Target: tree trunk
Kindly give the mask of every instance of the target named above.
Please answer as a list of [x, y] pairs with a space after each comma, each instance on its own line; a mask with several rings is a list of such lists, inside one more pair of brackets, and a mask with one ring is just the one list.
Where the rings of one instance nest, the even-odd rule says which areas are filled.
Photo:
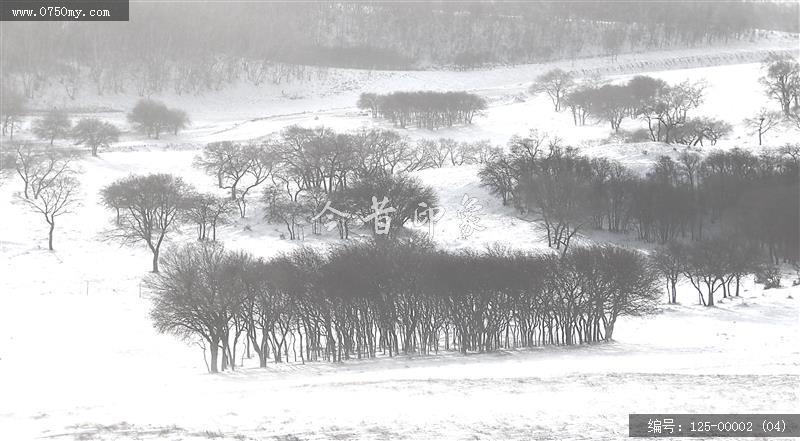
[[53, 251], [53, 241], [54, 221], [50, 222], [48, 222], [50, 226], [49, 231], [48, 244], [50, 252], [51, 251]]
[[210, 344], [210, 352], [211, 356], [210, 365], [210, 373], [218, 373], [217, 362], [218, 359], [219, 343], [216, 339], [213, 339]]

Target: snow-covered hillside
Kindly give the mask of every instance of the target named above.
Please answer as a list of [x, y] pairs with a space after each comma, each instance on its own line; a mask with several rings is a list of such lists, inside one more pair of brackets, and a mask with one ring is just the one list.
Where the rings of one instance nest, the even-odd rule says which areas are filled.
[[[489, 139], [495, 143], [504, 144], [510, 136], [535, 128], [557, 134], [569, 142], [606, 138], [610, 132], [604, 124], [575, 128], [568, 112], [553, 113], [547, 96], [530, 96], [526, 91], [536, 76], [553, 68], [571, 71], [579, 78], [600, 75], [612, 80], [621, 80], [643, 73], [675, 83], [713, 78], [699, 113], [720, 118], [734, 125], [768, 102], [757, 82], [763, 72], [759, 64], [770, 54], [799, 55], [797, 36], [778, 34], [768, 40], [727, 46], [621, 55], [615, 60], [605, 57], [467, 71], [367, 71], [344, 69], [323, 69], [306, 81], [287, 84], [254, 86], [246, 82], [197, 96], [190, 94], [177, 95], [171, 91], [151, 97], [188, 112], [192, 122], [190, 129], [178, 137], [165, 136], [160, 142], [143, 141], [137, 133], [129, 133], [118, 147], [142, 147], [155, 144], [177, 147], [220, 140], [242, 140], [263, 137], [294, 124], [309, 126], [322, 125], [348, 131], [376, 124], [390, 129], [392, 124], [373, 120], [356, 108], [357, 97], [364, 92], [387, 92], [399, 90], [463, 90], [477, 93], [487, 98], [490, 108], [470, 126], [436, 130], [407, 130], [412, 138], [445, 136], [460, 139]], [[76, 117], [91, 115], [106, 119], [122, 127], [129, 127], [124, 117], [140, 97], [134, 93], [97, 95], [88, 84], [74, 100], [67, 98], [59, 84], [54, 84], [35, 100], [33, 111], [45, 111], [55, 107], [66, 109]], [[736, 131], [733, 139], [737, 142], [747, 138], [742, 131]]]
[[[613, 343], [564, 348], [554, 347], [463, 356], [449, 353], [420, 357], [383, 358], [337, 364], [292, 362], [260, 369], [256, 359], [235, 360], [244, 366], [217, 376], [207, 374], [199, 345], [156, 333], [149, 319], [150, 299], [141, 282], [148, 272], [150, 255], [145, 246], [127, 247], [105, 238], [113, 217], [99, 202], [100, 189], [125, 175], [158, 172], [176, 173], [199, 189], [223, 194], [212, 178], [191, 165], [193, 159], [207, 141], [261, 138], [293, 124], [333, 127], [338, 130], [391, 125], [358, 112], [354, 104], [360, 92], [424, 89], [475, 91], [489, 99], [489, 109], [470, 126], [436, 130], [403, 129], [410, 138], [450, 137], [462, 140], [488, 139], [503, 146], [511, 136], [537, 129], [577, 146], [586, 154], [617, 159], [637, 170], [645, 170], [659, 154], [674, 154], [673, 146], [609, 143], [610, 129], [603, 123], [574, 128], [569, 114], [555, 113], [546, 97], [527, 94], [531, 79], [550, 66], [527, 66], [468, 72], [373, 72], [335, 71], [337, 89], [319, 93], [302, 85], [279, 96], [254, 94], [250, 87], [202, 96], [166, 96], [166, 103], [188, 110], [193, 124], [186, 132], [154, 142], [130, 131], [109, 151], [80, 159], [80, 204], [57, 222], [54, 253], [46, 250], [46, 223], [15, 196], [22, 184], [12, 175], [0, 188], [0, 439], [281, 439], [619, 439], [627, 436], [628, 412], [799, 412], [800, 374], [800, 286], [766, 290], [747, 278], [741, 298], [721, 300], [716, 308], [700, 307], [690, 286], [681, 286], [678, 305], [663, 305], [655, 316], [620, 318]], [[425, 170], [414, 174], [436, 191], [444, 214], [433, 233], [436, 243], [447, 249], [482, 248], [497, 242], [519, 249], [545, 248], [539, 228], [480, 187], [476, 165]], [[696, 112], [734, 124], [734, 133], [717, 147], [759, 149], [741, 122], [762, 106], [773, 107], [758, 83], [762, 66], [746, 51], [796, 50], [796, 40], [732, 52], [726, 63], [740, 55], [745, 63], [668, 70], [655, 62], [661, 57], [700, 57], [691, 52], [620, 57], [619, 65], [645, 59], [659, 68], [646, 74], [672, 82], [707, 81], [705, 102]], [[241, 249], [266, 258], [302, 245], [280, 238], [283, 226], [265, 222], [260, 204], [252, 203], [248, 216], [220, 229], [218, 236], [228, 249]], [[58, 104], [93, 109], [73, 116], [94, 115], [125, 127], [124, 110], [136, 100], [109, 96]], [[482, 230], [467, 238], [460, 237], [458, 211], [464, 195], [479, 199]], [[798, 140], [798, 131], [783, 127], [768, 134], [765, 143], [771, 147]], [[339, 242], [334, 231], [318, 236], [309, 235], [303, 245], [322, 248]], [[641, 249], [647, 246], [627, 237], [587, 236], [582, 241], [612, 241]], [[190, 226], [168, 237], [168, 247], [195, 239]], [[575, 69], [602, 69], [607, 60], [580, 61]], [[641, 72], [630, 67], [608, 77], [612, 82]], [[639, 128], [641, 121], [625, 121], [623, 129]], [[30, 137], [25, 124], [18, 137]], [[302, 99], [288, 99], [302, 90]]]

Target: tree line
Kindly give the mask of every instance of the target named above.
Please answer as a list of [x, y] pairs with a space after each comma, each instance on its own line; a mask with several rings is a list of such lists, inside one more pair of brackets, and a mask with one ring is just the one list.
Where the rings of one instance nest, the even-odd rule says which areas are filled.
[[[118, 141], [121, 133], [120, 129], [113, 124], [94, 117], [81, 118], [74, 126], [68, 113], [61, 109], [55, 108], [32, 120], [31, 131], [36, 137], [47, 142], [52, 146], [56, 139], [73, 140], [76, 145], [82, 144], [89, 148], [93, 156], [97, 156], [99, 149], [108, 147], [112, 143]], [[147, 99], [139, 100], [127, 115], [127, 120], [138, 130], [157, 140], [162, 132], [168, 131], [175, 135], [190, 124], [190, 120], [186, 112], [180, 109], [170, 108], [160, 101]], [[5, 101], [0, 107], [0, 118], [2, 118], [2, 135], [8, 134], [10, 142], [14, 140], [14, 132], [19, 126], [28, 111], [26, 98], [13, 90], [3, 90], [3, 97]]]
[[474, 117], [487, 107], [486, 101], [481, 97], [475, 94], [464, 92], [449, 92], [418, 91], [414, 92], [395, 92], [385, 95], [370, 93], [361, 93], [357, 105], [360, 109], [369, 110], [373, 118], [383, 117], [391, 121], [396, 125], [402, 128], [412, 125], [422, 128], [433, 129], [443, 127], [450, 127], [455, 124], [471, 124]]
[[548, 243], [551, 247], [565, 252], [579, 231], [591, 228], [620, 233], [634, 232], [640, 240], [665, 244], [678, 240], [705, 240], [721, 234], [731, 235], [730, 239], [744, 244], [753, 243], [773, 262], [797, 262], [800, 255], [798, 234], [800, 190], [800, 147], [792, 144], [756, 155], [745, 150], [713, 151], [704, 157], [690, 150], [685, 150], [674, 159], [669, 156], [658, 157], [649, 172], [641, 177], [617, 161], [580, 155], [576, 149], [561, 144], [559, 140], [534, 132], [528, 137], [514, 137], [510, 142], [509, 153], [501, 155], [483, 165], [479, 173], [482, 184], [507, 205], [512, 204], [521, 212], [542, 223]]
[[689, 243], [674, 241], [656, 250], [652, 255], [653, 268], [661, 275], [666, 290], [668, 303], [677, 303], [677, 286], [682, 281], [687, 281], [697, 293], [699, 304], [706, 306], [715, 306], [715, 295], [721, 291], [723, 298], [739, 297], [742, 280], [747, 276], [754, 273], [756, 282], [764, 284], [765, 289], [779, 287], [781, 283], [780, 271], [776, 268], [763, 264], [757, 245], [752, 242], [745, 241], [731, 233]]
[[[588, 119], [607, 122], [615, 133], [620, 133], [622, 122], [627, 119], [640, 120], [646, 123], [646, 128], [627, 135], [631, 140], [676, 143], [692, 146], [703, 146], [705, 141], [713, 146], [732, 131], [732, 126], [727, 122], [707, 117], [700, 117], [691, 115], [703, 102], [705, 84], [686, 81], [671, 85], [662, 80], [643, 75], [638, 75], [621, 84], [609, 84], [598, 78], [591, 77], [579, 81], [573, 73], [558, 68], [539, 74], [528, 90], [534, 94], [544, 94], [550, 98], [556, 112], [569, 110], [575, 125], [585, 125]], [[767, 97], [780, 106], [781, 111], [774, 111], [764, 108], [757, 110], [752, 117], [745, 119], [744, 124], [757, 139], [760, 146], [765, 134], [779, 125], [786, 124], [800, 128], [800, 104], [800, 63], [789, 57], [772, 56], [765, 59], [762, 67], [764, 72], [759, 81]]]
[[621, 124], [625, 119], [640, 119], [647, 123], [646, 135], [651, 141], [671, 143], [676, 142], [694, 146], [708, 140], [712, 145], [731, 131], [731, 125], [715, 119], [690, 117], [690, 113], [702, 104], [704, 86], [700, 83], [685, 82], [671, 86], [664, 81], [639, 74], [623, 84], [603, 84], [601, 80], [591, 78], [583, 82], [577, 82], [572, 73], [554, 69], [539, 76], [530, 88], [531, 93], [544, 93], [550, 98], [556, 111], [570, 110], [575, 125], [585, 125], [588, 118], [608, 122], [613, 132], [619, 132]]
[[[54, 109], [33, 120], [31, 130], [34, 135], [41, 140], [48, 142], [51, 147], [56, 139], [72, 140], [77, 145], [82, 144], [91, 150], [92, 156], [97, 156], [99, 149], [106, 148], [112, 143], [118, 141], [121, 132], [116, 126], [108, 122], [93, 117], [81, 118], [77, 123], [73, 124], [68, 113], [59, 109]], [[3, 135], [9, 134], [9, 141], [14, 141], [14, 131], [19, 125], [23, 117], [25, 110], [20, 101], [5, 105], [1, 111], [3, 118]], [[15, 144], [27, 144], [23, 142]], [[11, 107], [18, 105], [21, 107]]]
[[486, 352], [502, 349], [548, 345], [570, 345], [611, 340], [618, 317], [651, 313], [656, 301], [658, 276], [640, 252], [608, 246], [575, 249], [563, 257], [516, 252], [494, 246], [483, 252], [450, 252], [438, 250], [417, 237], [402, 241], [362, 242], [339, 247], [325, 253], [306, 248], [267, 260], [256, 258], [244, 252], [229, 252], [218, 243], [188, 244], [164, 254], [161, 272], [146, 279], [154, 304], [151, 315], [157, 330], [194, 340], [199, 339], [210, 354], [209, 371], [232, 369], [241, 357], [255, 355], [263, 368], [271, 361], [336, 361], [385, 355], [437, 353], [441, 351]]

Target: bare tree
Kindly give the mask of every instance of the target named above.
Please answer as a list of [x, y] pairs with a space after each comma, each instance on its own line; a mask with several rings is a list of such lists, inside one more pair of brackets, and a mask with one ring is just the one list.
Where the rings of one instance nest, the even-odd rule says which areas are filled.
[[418, 149], [426, 159], [430, 167], [437, 168], [443, 167], [447, 160], [448, 156], [448, 151], [446, 148], [447, 139], [443, 138], [438, 140], [426, 139], [418, 140], [417, 145]]
[[[374, 235], [385, 234], [385, 237], [395, 237], [400, 230], [417, 215], [421, 207], [436, 207], [438, 203], [438, 197], [433, 189], [422, 184], [417, 178], [407, 175], [391, 175], [387, 173], [360, 180], [354, 183], [347, 191], [349, 198], [355, 202], [356, 213], [372, 231]], [[382, 233], [377, 226], [382, 222], [376, 215], [380, 208], [392, 209], [386, 231]]]
[[676, 142], [690, 146], [702, 146], [705, 140], [710, 141], [711, 145], [715, 145], [718, 140], [728, 135], [732, 130], [732, 126], [723, 121], [705, 117], [699, 118], [688, 118], [683, 124], [676, 127], [673, 132], [673, 138]]
[[190, 120], [187, 114], [184, 110], [178, 109], [170, 109], [165, 116], [166, 124], [166, 128], [170, 130], [174, 134], [172, 135], [177, 135], [179, 130], [182, 130], [190, 125]]
[[280, 191], [277, 187], [272, 186], [265, 188], [262, 199], [265, 204], [265, 220], [272, 222], [280, 222], [284, 224], [290, 240], [302, 239], [302, 234], [301, 229], [306, 219], [314, 216], [313, 207], [302, 193], [298, 193], [295, 199], [285, 192]]
[[243, 165], [246, 179], [236, 192], [236, 202], [238, 206], [241, 218], [246, 217], [247, 199], [247, 195], [250, 190], [260, 185], [270, 177], [275, 163], [275, 155], [268, 148], [266, 144], [262, 145], [248, 144], [241, 152], [245, 157], [246, 161]]
[[377, 118], [379, 109], [379, 98], [377, 94], [373, 93], [362, 93], [359, 97], [357, 103], [357, 107], [360, 109], [369, 110], [373, 118]]
[[15, 170], [23, 182], [23, 195], [25, 199], [34, 198], [38, 198], [41, 191], [49, 185], [52, 181], [69, 172], [70, 156], [53, 150], [43, 151], [38, 149], [29, 143], [18, 143], [15, 149]]
[[179, 215], [185, 206], [186, 196], [191, 189], [181, 178], [166, 174], [153, 174], [149, 175], [132, 175], [115, 182], [104, 188], [104, 193], [116, 196], [115, 202], [122, 211], [114, 236], [128, 243], [145, 242], [153, 254], [152, 269], [154, 273], [158, 272], [158, 262], [161, 245], [168, 232], [174, 229], [179, 219]]
[[673, 130], [687, 122], [689, 112], [702, 105], [705, 86], [703, 83], [692, 83], [687, 80], [677, 85], [668, 86], [659, 81], [644, 77], [635, 77], [628, 85], [634, 95], [633, 104], [635, 109], [633, 113], [648, 122], [648, 130], [653, 141], [673, 142]]
[[665, 280], [665, 284], [668, 296], [668, 302], [674, 304], [677, 302], [677, 285], [680, 278], [684, 272], [685, 262], [687, 257], [684, 248], [674, 243], [672, 243], [666, 247], [659, 249], [653, 254], [652, 259], [654, 267], [662, 276]]
[[590, 89], [589, 108], [589, 112], [593, 115], [610, 123], [611, 129], [618, 133], [622, 120], [630, 114], [630, 110], [632, 106], [629, 95], [625, 86], [606, 84], [597, 89]]
[[49, 227], [48, 236], [48, 246], [49, 250], [53, 251], [53, 235], [57, 218], [70, 212], [69, 209], [76, 203], [77, 190], [79, 186], [78, 181], [73, 177], [66, 174], [62, 174], [57, 177], [47, 182], [45, 186], [39, 190], [37, 198], [27, 198], [23, 200], [33, 209], [44, 217]]
[[539, 75], [529, 89], [531, 93], [546, 93], [550, 98], [554, 106], [556, 112], [562, 110], [562, 104], [565, 97], [574, 84], [573, 76], [570, 72], [566, 72], [560, 69], [553, 69], [543, 74]]
[[771, 98], [775, 99], [779, 104], [784, 116], [789, 117], [791, 113], [792, 101], [797, 107], [800, 94], [800, 63], [790, 57], [770, 57], [765, 62], [766, 75], [760, 78], [760, 82], [764, 86], [766, 94]]
[[229, 141], [208, 143], [204, 148], [201, 156], [195, 158], [195, 164], [204, 169], [207, 173], [212, 174], [217, 178], [218, 187], [222, 189], [229, 189], [232, 201], [237, 199], [237, 187], [240, 181], [246, 176], [251, 165], [251, 160], [245, 153], [245, 148], [242, 144]]
[[83, 144], [90, 148], [92, 156], [97, 156], [99, 147], [106, 148], [113, 142], [118, 141], [120, 132], [118, 128], [112, 124], [95, 118], [82, 118], [75, 126], [71, 132], [76, 144]]
[[33, 123], [32, 130], [35, 135], [41, 139], [49, 140], [49, 145], [53, 145], [54, 139], [59, 138], [65, 138], [70, 134], [71, 122], [67, 113], [62, 110], [54, 109], [42, 117], [37, 119]]
[[184, 216], [187, 220], [196, 224], [198, 228], [198, 241], [210, 240], [216, 241], [216, 227], [222, 223], [227, 221], [234, 204], [230, 199], [206, 193], [187, 195], [187, 202]]
[[591, 195], [590, 184], [592, 177], [591, 167], [587, 158], [577, 155], [575, 149], [562, 147], [554, 143], [547, 154], [521, 168], [518, 187], [518, 194], [514, 194], [516, 203], [521, 210], [538, 213], [545, 227], [548, 246], [566, 253], [571, 241], [586, 224], [589, 219], [589, 206], [588, 201]]
[[762, 107], [754, 117], [745, 119], [744, 122], [747, 128], [750, 129], [750, 134], [757, 134], [758, 138], [758, 146], [762, 145], [762, 139], [765, 134], [772, 129], [780, 124], [782, 119], [780, 112], [770, 111]]
[[517, 174], [510, 159], [504, 155], [484, 164], [478, 174], [482, 185], [488, 188], [491, 193], [501, 197], [503, 206], [508, 205], [508, 202], [511, 197], [516, 186], [517, 178]]
[[199, 338], [207, 344], [210, 352], [209, 373], [219, 373], [220, 349], [222, 349], [222, 361], [221, 368], [233, 367], [234, 360], [228, 351], [228, 339], [233, 317], [237, 315], [243, 302], [245, 293], [241, 290], [239, 282], [243, 269], [225, 253], [221, 244], [213, 242], [203, 242], [185, 245], [165, 254], [162, 273], [152, 275], [146, 279], [146, 285], [154, 295], [151, 317], [157, 330], [164, 333], [170, 333], [186, 338]]
[[790, 114], [787, 117], [788, 123], [793, 126], [800, 131], [800, 105], [796, 105], [792, 107]]

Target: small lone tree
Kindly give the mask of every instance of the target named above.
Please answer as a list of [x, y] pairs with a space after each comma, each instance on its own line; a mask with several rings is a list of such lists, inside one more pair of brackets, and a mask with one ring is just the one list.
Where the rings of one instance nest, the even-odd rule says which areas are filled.
[[554, 106], [556, 112], [561, 111], [564, 98], [574, 84], [574, 80], [572, 74], [557, 68], [538, 76], [533, 84], [530, 88], [530, 93], [546, 93], [550, 98]]
[[158, 260], [161, 247], [166, 234], [175, 227], [179, 219], [180, 212], [184, 209], [186, 197], [191, 188], [180, 178], [169, 174], [152, 174], [143, 176], [133, 175], [114, 182], [103, 190], [104, 194], [114, 195], [113, 201], [121, 211], [115, 236], [128, 243], [145, 242], [153, 254], [152, 269], [154, 273], [158, 273]]
[[70, 208], [76, 201], [76, 195], [79, 185], [77, 180], [71, 176], [64, 174], [48, 182], [46, 186], [38, 194], [38, 198], [33, 198], [25, 199], [25, 202], [35, 211], [43, 215], [49, 227], [48, 238], [48, 247], [50, 251], [54, 251], [53, 244], [53, 236], [56, 222], [56, 218], [68, 213]]
[[44, 151], [38, 150], [29, 143], [19, 143], [15, 148], [15, 155], [14, 166], [17, 173], [23, 182], [23, 195], [25, 199], [33, 198], [34, 199], [38, 198], [41, 191], [48, 186], [50, 182], [65, 174], [69, 174], [69, 166], [71, 159], [69, 156], [54, 150]]
[[118, 141], [120, 132], [118, 128], [112, 124], [95, 118], [85, 118], [80, 120], [73, 129], [72, 134], [76, 144], [83, 144], [90, 148], [92, 156], [96, 157], [99, 148], [106, 148], [113, 142]]
[[41, 139], [48, 140], [52, 147], [55, 138], [66, 138], [70, 134], [71, 122], [67, 113], [61, 110], [55, 109], [49, 112], [44, 116], [35, 120], [33, 124], [32, 130], [35, 135]]
[[762, 141], [763, 135], [781, 123], [782, 117], [780, 113], [775, 111], [770, 111], [762, 107], [755, 116], [744, 120], [746, 127], [750, 129], [750, 134], [757, 134], [758, 138], [758, 146], [762, 145]]

